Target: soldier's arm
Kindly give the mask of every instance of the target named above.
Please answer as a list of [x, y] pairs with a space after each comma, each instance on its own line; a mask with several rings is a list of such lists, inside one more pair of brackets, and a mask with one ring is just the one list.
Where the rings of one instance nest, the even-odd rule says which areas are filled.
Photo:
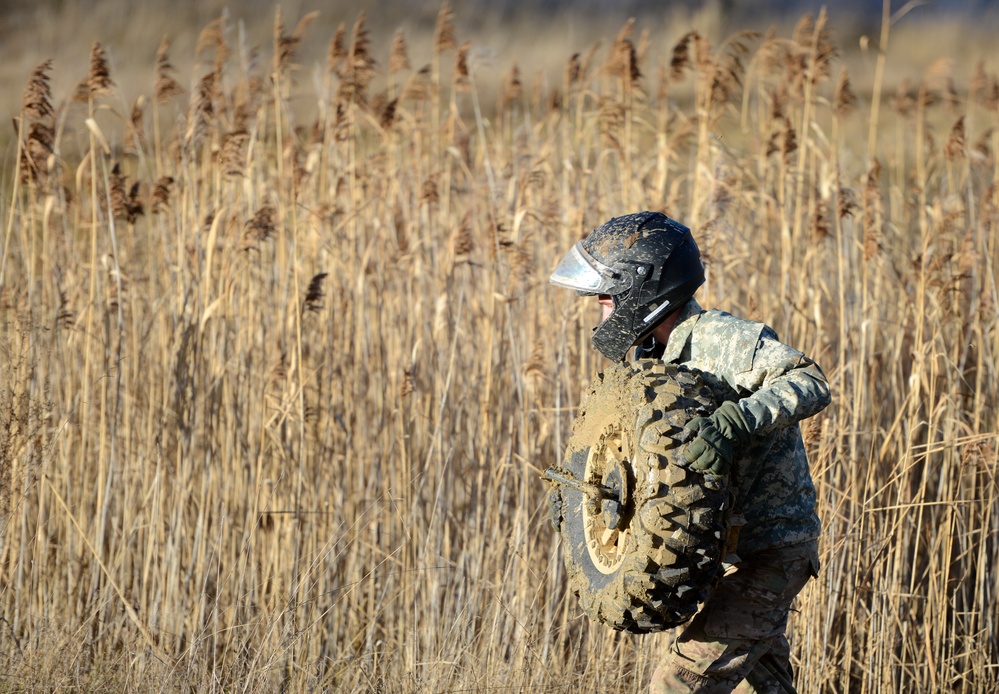
[[780, 342], [775, 332], [770, 327], [763, 327], [754, 355], [751, 369], [737, 376], [737, 384], [741, 391], [750, 393], [739, 401], [738, 405], [754, 434], [761, 435], [791, 425], [815, 414], [827, 406], [831, 400], [830, 389], [825, 376], [819, 367], [802, 353]]

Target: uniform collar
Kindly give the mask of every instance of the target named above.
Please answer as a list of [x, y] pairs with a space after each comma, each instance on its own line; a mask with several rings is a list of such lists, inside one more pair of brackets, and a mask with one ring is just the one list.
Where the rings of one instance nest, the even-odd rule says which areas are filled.
[[695, 299], [691, 298], [681, 309], [676, 323], [669, 337], [662, 357], [665, 362], [677, 362], [680, 358], [684, 348], [688, 343], [695, 324], [704, 311]]

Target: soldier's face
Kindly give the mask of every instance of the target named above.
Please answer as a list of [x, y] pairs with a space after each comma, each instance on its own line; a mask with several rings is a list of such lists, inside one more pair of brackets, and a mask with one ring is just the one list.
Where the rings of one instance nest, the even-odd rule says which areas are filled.
[[601, 315], [601, 323], [610, 316], [614, 309], [614, 302], [612, 297], [606, 294], [598, 295], [598, 300], [601, 307], [602, 314]]

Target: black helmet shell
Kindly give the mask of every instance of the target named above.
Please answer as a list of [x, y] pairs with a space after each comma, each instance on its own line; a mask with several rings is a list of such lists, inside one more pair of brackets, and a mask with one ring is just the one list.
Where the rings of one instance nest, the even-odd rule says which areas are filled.
[[649, 334], [670, 315], [684, 304], [704, 281], [704, 271], [696, 243], [687, 227], [661, 213], [641, 212], [611, 219], [574, 246], [562, 260], [550, 279], [553, 284], [573, 289], [584, 295], [606, 294], [614, 298], [615, 310], [593, 330], [592, 343], [602, 354], [615, 361], [622, 360], [630, 348]]

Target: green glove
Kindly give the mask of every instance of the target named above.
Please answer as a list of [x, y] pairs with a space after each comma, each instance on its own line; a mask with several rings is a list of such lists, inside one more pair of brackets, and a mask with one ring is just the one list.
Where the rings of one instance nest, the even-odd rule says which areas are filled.
[[681, 436], [681, 441], [690, 441], [681, 452], [681, 460], [694, 469], [707, 474], [722, 475], [726, 474], [733, 460], [735, 449], [746, 445], [752, 439], [752, 432], [746, 418], [735, 402], [726, 401], [709, 417], [699, 417], [692, 420], [686, 425]]

